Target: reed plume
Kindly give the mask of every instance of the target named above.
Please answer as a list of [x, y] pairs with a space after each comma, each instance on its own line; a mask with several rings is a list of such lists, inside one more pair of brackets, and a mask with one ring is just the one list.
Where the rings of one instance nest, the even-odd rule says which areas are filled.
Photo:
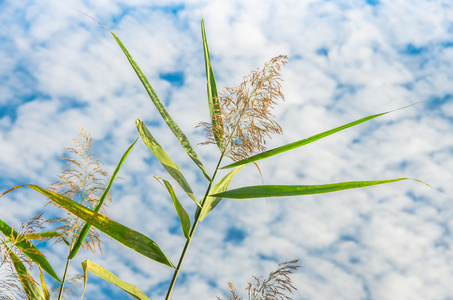
[[[267, 278], [253, 276], [256, 283], [248, 282], [248, 286], [246, 289], [248, 292], [249, 300], [291, 300], [292, 298], [286, 294], [288, 293], [292, 294], [297, 288], [292, 283], [290, 275], [300, 267], [298, 264], [299, 260], [291, 260], [280, 263], [277, 269], [271, 272]], [[243, 298], [239, 296], [235, 290], [234, 285], [230, 282], [228, 282], [229, 290], [232, 295], [226, 298], [228, 300], [243, 300]]]
[[[83, 276], [79, 274], [74, 274], [76, 275], [71, 275], [65, 278], [64, 288], [63, 290], [61, 299], [65, 300], [74, 299], [79, 299], [79, 298], [77, 294], [78, 289], [82, 286]], [[58, 295], [61, 287], [61, 283], [56, 282], [51, 288], [51, 299], [58, 299]]]
[[[22, 299], [27, 299], [27, 296], [20, 281], [20, 279], [14, 267], [14, 260], [17, 259], [26, 264], [31, 268], [33, 262], [15, 246], [18, 243], [24, 242], [23, 235], [30, 234], [35, 232], [34, 227], [36, 226], [41, 228], [41, 214], [30, 219], [25, 223], [22, 224], [18, 232], [19, 236], [15, 236], [11, 231], [11, 234], [7, 236], [0, 232], [0, 251], [1, 255], [0, 260], [0, 300], [9, 299], [17, 300]], [[34, 281], [33, 277], [23, 277], [23, 280], [27, 280]]]
[[[55, 192], [91, 209], [93, 209], [105, 188], [105, 183], [108, 179], [107, 173], [102, 169], [103, 163], [97, 159], [99, 157], [91, 153], [92, 140], [91, 136], [82, 129], [81, 131], [73, 141], [75, 146], [67, 149], [74, 158], [61, 158], [68, 163], [56, 183], [52, 184], [51, 189]], [[66, 217], [62, 218], [55, 218], [48, 221], [51, 224], [55, 223], [59, 225], [55, 230], [60, 236], [57, 242], [63, 241], [70, 246], [75, 242], [84, 223], [83, 221], [66, 210]], [[102, 252], [98, 231], [92, 226], [88, 234], [88, 239], [83, 240], [82, 247], [85, 249], [90, 249], [94, 254], [96, 247]], [[101, 214], [106, 215], [104, 204], [100, 211]], [[59, 206], [50, 200], [47, 205], [51, 204], [58, 207]], [[110, 195], [106, 199], [111, 202]]]
[[265, 64], [263, 69], [252, 71], [250, 75], [244, 77], [243, 81], [240, 85], [231, 87], [226, 87], [219, 97], [219, 105], [215, 112], [215, 122], [211, 123], [207, 122], [200, 122], [197, 127], [203, 126], [206, 130], [207, 141], [201, 144], [216, 144], [215, 137], [220, 134], [225, 148], [225, 155], [236, 161], [246, 158], [256, 153], [265, 151], [266, 137], [270, 138], [272, 133], [282, 134], [282, 130], [271, 111], [279, 100], [284, 100], [284, 96], [281, 91], [281, 81], [280, 72], [282, 65], [286, 64], [287, 56], [282, 55], [275, 57]]

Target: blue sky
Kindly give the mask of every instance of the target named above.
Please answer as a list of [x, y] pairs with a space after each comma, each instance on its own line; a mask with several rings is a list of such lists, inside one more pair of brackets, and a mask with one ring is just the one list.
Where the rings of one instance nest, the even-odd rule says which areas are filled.
[[[203, 132], [194, 126], [209, 119], [200, 26], [201, 10], [205, 21], [213, 66], [219, 88], [239, 84], [243, 77], [277, 55], [285, 54], [290, 57], [282, 72], [285, 101], [274, 112], [285, 134], [268, 141], [269, 148], [298, 140], [366, 116], [421, 102], [414, 106], [382, 117], [259, 164], [265, 184], [317, 184], [357, 180], [371, 180], [407, 177], [419, 179], [441, 189], [444, 193], [413, 181], [324, 195], [264, 200], [225, 200], [199, 225], [174, 292], [173, 299], [208, 299], [225, 298], [229, 280], [241, 291], [253, 275], [268, 274], [279, 262], [300, 258], [302, 267], [293, 277], [298, 293], [294, 299], [450, 299], [453, 294], [452, 224], [453, 167], [453, 6], [450, 1], [394, 0], [282, 1], [114, 1], [23, 1], [0, 1], [0, 187], [2, 191], [19, 184], [28, 183], [49, 186], [65, 166], [61, 160], [76, 134], [83, 128], [93, 135], [95, 151], [111, 173], [124, 152], [137, 135], [134, 121], [138, 118], [150, 123], [150, 130], [179, 166], [199, 198], [206, 187], [200, 174], [163, 123], [123, 54], [108, 31], [76, 10], [86, 12], [110, 28], [123, 42], [145, 73], [172, 117], [186, 133], [210, 173], [214, 170], [217, 157], [216, 146], [198, 146], [204, 139]], [[151, 237], [175, 264], [184, 242], [170, 198], [153, 176], [166, 176], [165, 172], [141, 142], [131, 153], [112, 192], [113, 201], [108, 210], [109, 217]], [[85, 251], [72, 261], [70, 272], [81, 272], [80, 262], [89, 258], [142, 289], [153, 299], [162, 299], [172, 274], [170, 270], [103, 236], [104, 256], [94, 256]], [[1, 199], [0, 219], [16, 227], [42, 209], [45, 199], [27, 190], [19, 190]], [[97, 280], [94, 275], [90, 277], [85, 299], [132, 299], [116, 288]], [[63, 272], [67, 249], [60, 245], [46, 248], [45, 252], [59, 273]], [[260, 173], [249, 165], [238, 176], [231, 186], [261, 184]], [[192, 201], [177, 191], [184, 206], [193, 215]]]

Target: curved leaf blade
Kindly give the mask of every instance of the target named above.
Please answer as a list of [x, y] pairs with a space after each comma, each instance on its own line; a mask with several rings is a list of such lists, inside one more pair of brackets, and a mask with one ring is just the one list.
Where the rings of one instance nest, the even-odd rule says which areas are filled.
[[115, 285], [135, 298], [141, 300], [150, 300], [140, 289], [133, 285], [120, 279], [115, 275], [111, 272], [90, 260], [85, 260], [82, 265], [84, 272], [84, 285], [81, 300], [83, 297], [87, 280], [87, 270], [108, 282]]
[[188, 214], [183, 207], [177, 198], [171, 185], [168, 181], [160, 177], [155, 176], [154, 178], [158, 180], [162, 180], [164, 183], [171, 197], [178, 215], [182, 228], [184, 235], [186, 239], [190, 239], [189, 232], [190, 234], [191, 223], [190, 218]]
[[417, 104], [417, 103], [390, 111], [386, 112], [365, 117], [357, 120], [335, 128], [295, 142], [282, 146], [273, 149], [257, 154], [245, 159], [228, 165], [221, 168], [222, 169], [230, 168], [235, 167], [252, 162], [258, 161], [288, 151], [292, 150], [311, 143], [318, 140], [343, 130], [360, 124], [383, 115], [399, 110], [407, 108]]
[[145, 88], [152, 101], [162, 117], [168, 126], [174, 134], [186, 152], [189, 156], [201, 170], [208, 181], [212, 180], [208, 174], [201, 161], [198, 157], [196, 153], [193, 149], [188, 139], [179, 127], [174, 121], [168, 113], [156, 94], [148, 80], [128, 51], [117, 36], [111, 31], [106, 27], [104, 26], [113, 36], [120, 47]]
[[20, 249], [22, 253], [28, 257], [37, 264], [45, 271], [56, 280], [60, 283], [60, 280], [50, 264], [40, 250], [34, 246], [31, 242], [17, 232], [7, 224], [4, 221], [0, 220], [0, 231], [6, 236], [11, 238], [16, 241], [15, 246]]
[[39, 268], [40, 279], [42, 291], [43, 291], [43, 295], [45, 300], [50, 300], [50, 295], [45, 283], [44, 277], [41, 268]]
[[168, 155], [162, 147], [158, 143], [154, 138], [141, 120], [137, 118], [136, 125], [142, 139], [145, 144], [153, 153], [165, 169], [178, 183], [181, 187], [194, 202], [198, 205], [199, 204], [191, 188], [187, 182], [180, 169]]
[[218, 94], [214, 73], [212, 68], [208, 46], [204, 23], [204, 19], [201, 20], [202, 38], [204, 51], [207, 86], [208, 102], [212, 126], [215, 139], [221, 153], [224, 149], [223, 142], [223, 124]]
[[210, 195], [206, 199], [208, 200], [203, 201], [202, 206], [201, 212], [199, 216], [199, 220], [200, 222], [219, 204], [223, 197], [216, 197], [210, 196], [219, 193], [226, 191], [231, 181], [234, 177], [245, 165], [243, 165], [236, 168], [230, 172], [226, 175], [218, 182], [211, 188]]
[[56, 237], [60, 236], [59, 235], [57, 232], [53, 231], [48, 231], [50, 232], [39, 232], [28, 234], [24, 236], [27, 240], [40, 239], [50, 239]]
[[[98, 213], [104, 201], [107, 196], [110, 189], [121, 167], [132, 149], [137, 141], [138, 137], [137, 138], [126, 151], [121, 158], [112, 175], [108, 183], [108, 184], [93, 210]], [[75, 243], [68, 256], [70, 260], [75, 257], [87, 235], [88, 235], [91, 225], [88, 223], [86, 223], [81, 230]]]
[[25, 185], [20, 185], [13, 188], [0, 195], [0, 197], [18, 188], [26, 186], [40, 193], [61, 206], [73, 214], [82, 219], [122, 244], [147, 257], [150, 259], [168, 266], [174, 268], [173, 264], [167, 258], [155, 242], [143, 234], [116, 222], [100, 214], [89, 209], [70, 199], [51, 191], [32, 184]]
[[281, 197], [294, 196], [309, 195], [333, 192], [350, 189], [366, 187], [411, 179], [409, 178], [395, 178], [397, 179], [370, 181], [354, 181], [320, 185], [265, 185], [244, 187], [223, 192], [212, 195], [212, 196], [235, 199], [265, 198], [272, 197]]
[[138, 137], [137, 137], [134, 142], [133, 142], [122, 156], [113, 173], [109, 181], [107, 186], [93, 210], [97, 213], [100, 209], [111, 188], [112, 185], [118, 173], [126, 159], [129, 154], [136, 143], [138, 139]]
[[45, 300], [45, 298], [36, 282], [34, 280], [23, 263], [7, 245], [4, 245], [12, 261], [20, 280], [28, 299], [31, 300]]

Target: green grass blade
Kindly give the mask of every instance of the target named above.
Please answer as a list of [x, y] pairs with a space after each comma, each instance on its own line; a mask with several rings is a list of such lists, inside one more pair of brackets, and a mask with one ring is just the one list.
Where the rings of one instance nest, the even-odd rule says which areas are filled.
[[[89, 271], [108, 282], [112, 283], [135, 298], [141, 300], [150, 300], [140, 289], [135, 286], [120, 279], [115, 275], [111, 272], [97, 264], [89, 260], [85, 260], [82, 265], [84, 272], [84, 281], [86, 284], [87, 276], [87, 271]], [[84, 286], [83, 292], [85, 289], [85, 284]], [[83, 293], [82, 296], [83, 298]]]
[[365, 117], [336, 128], [320, 133], [308, 138], [304, 139], [276, 148], [266, 151], [237, 162], [231, 164], [223, 167], [221, 169], [236, 167], [245, 164], [261, 160], [288, 151], [292, 150], [311, 143], [318, 140], [343, 130], [360, 124], [383, 115], [399, 110], [407, 108], [418, 103], [416, 103], [411, 105], [394, 110], [386, 112]]
[[201, 22], [202, 36], [204, 52], [207, 86], [208, 101], [210, 114], [214, 137], [219, 148], [222, 153], [223, 151], [223, 125], [219, 100], [217, 88], [214, 73], [212, 68], [208, 46], [204, 24], [204, 20], [202, 18]]
[[50, 300], [50, 294], [46, 286], [43, 274], [41, 268], [39, 268], [40, 279], [42, 291], [43, 291], [43, 295], [45, 300]]
[[29, 241], [25, 237], [21, 235], [8, 225], [4, 221], [0, 220], [0, 231], [7, 237], [11, 239], [16, 241], [15, 245], [22, 253], [28, 257], [37, 264], [45, 271], [56, 280], [60, 283], [60, 280], [50, 264], [45, 257], [38, 248], [37, 248]]
[[[105, 190], [104, 191], [93, 210], [98, 213], [104, 201], [107, 196], [112, 185], [121, 167], [132, 149], [137, 141], [138, 137], [137, 138], [126, 151], [121, 158], [112, 175]], [[70, 260], [75, 257], [83, 242], [88, 234], [91, 227], [90, 223], [86, 223], [81, 230], [75, 243], [68, 256]]]
[[184, 149], [189, 156], [201, 170], [208, 181], [211, 181], [210, 177], [204, 167], [202, 163], [193, 149], [188, 139], [179, 127], [174, 121], [168, 113], [156, 94], [151, 85], [137, 64], [128, 51], [119, 39], [114, 33], [104, 26], [112, 35], [126, 56], [131, 65], [145, 88], [152, 101], [164, 120], [177, 138]]
[[106, 188], [100, 198], [93, 210], [97, 212], [99, 212], [100, 209], [111, 188], [112, 185], [118, 173], [126, 159], [129, 154], [136, 143], [138, 139], [138, 137], [137, 137], [134, 142], [133, 142], [122, 156], [111, 177]]
[[78, 217], [82, 219], [122, 244], [147, 257], [150, 259], [168, 266], [174, 268], [173, 264], [168, 260], [155, 242], [146, 236], [140, 233], [114, 221], [98, 213], [91, 210], [80, 204], [54, 192], [35, 185], [28, 184], [26, 185], [20, 185], [13, 188], [0, 195], [0, 197], [16, 189], [26, 186], [40, 193]]
[[50, 232], [41, 232], [28, 234], [24, 236], [27, 240], [40, 239], [48, 239], [56, 237], [60, 236], [59, 235], [57, 232], [53, 231], [48, 231]]
[[294, 196], [309, 195], [333, 192], [350, 189], [359, 188], [377, 185], [400, 181], [410, 179], [408, 178], [396, 178], [396, 179], [372, 181], [357, 181], [345, 182], [321, 185], [265, 185], [244, 187], [223, 192], [215, 194], [213, 196], [226, 198], [237, 199], [262, 198], [275, 197], [281, 197]]
[[22, 262], [8, 246], [4, 245], [12, 261], [20, 280], [28, 299], [31, 300], [45, 300], [45, 298], [36, 282], [33, 279], [25, 266]]
[[[234, 177], [245, 165], [243, 165], [236, 168], [230, 172], [215, 184], [211, 189], [210, 194], [215, 194], [220, 193], [226, 191], [231, 181]], [[200, 223], [218, 204], [219, 204], [223, 197], [215, 197], [207, 196], [207, 200], [203, 201], [202, 209], [199, 218]]]
[[171, 185], [168, 181], [162, 178], [155, 176], [154, 178], [158, 180], [162, 180], [164, 183], [172, 199], [179, 218], [180, 220], [184, 236], [187, 238], [185, 239], [190, 239], [189, 234], [191, 226], [190, 218], [188, 214], [183, 207], [177, 198]]
[[154, 138], [141, 120], [137, 118], [136, 125], [142, 139], [145, 144], [153, 153], [165, 169], [178, 183], [181, 187], [194, 202], [198, 205], [199, 204], [191, 188], [187, 182], [180, 169], [168, 155], [165, 151], [157, 142]]

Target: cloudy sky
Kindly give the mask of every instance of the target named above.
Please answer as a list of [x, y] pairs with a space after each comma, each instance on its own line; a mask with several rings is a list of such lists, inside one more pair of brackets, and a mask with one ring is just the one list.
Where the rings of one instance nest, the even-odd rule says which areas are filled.
[[[173, 294], [173, 299], [214, 299], [227, 297], [227, 282], [232, 281], [241, 294], [252, 275], [268, 274], [282, 261], [300, 259], [302, 268], [292, 277], [298, 292], [293, 299], [453, 299], [453, 259], [452, 246], [453, 184], [453, 5], [450, 0], [372, 0], [188, 1], [103, 0], [99, 1], [3, 0], [0, 4], [0, 189], [4, 191], [18, 184], [33, 183], [46, 187], [55, 182], [65, 165], [60, 159], [82, 127], [94, 137], [94, 149], [110, 174], [124, 152], [137, 136], [135, 118], [150, 122], [150, 130], [180, 167], [199, 198], [204, 194], [206, 182], [163, 122], [122, 52], [109, 32], [76, 10], [92, 15], [116, 33], [141, 67], [173, 118], [186, 133], [209, 172], [213, 173], [218, 157], [216, 146], [198, 146], [206, 139], [196, 123], [209, 120], [200, 21], [204, 16], [213, 66], [219, 88], [239, 84], [243, 77], [277, 55], [286, 54], [290, 58], [282, 73], [286, 101], [276, 109], [275, 114], [285, 133], [267, 142], [270, 148], [298, 140], [366, 116], [395, 109], [418, 102], [415, 106], [389, 114], [288, 153], [259, 162], [263, 179], [255, 167], [249, 165], [239, 173], [232, 186], [267, 184], [319, 184], [357, 180], [372, 180], [408, 177], [425, 181], [443, 192], [414, 181], [406, 181], [370, 188], [313, 196], [248, 200], [224, 200], [198, 227]], [[113, 201], [107, 212], [111, 218], [152, 238], [175, 265], [185, 242], [170, 197], [153, 176], [169, 177], [140, 140], [128, 158], [111, 193]], [[103, 235], [103, 256], [82, 252], [71, 262], [70, 273], [81, 272], [80, 262], [88, 258], [142, 289], [152, 299], [163, 299], [172, 275], [171, 269], [149, 260]], [[15, 228], [39, 211], [50, 211], [41, 195], [22, 189], [1, 198], [0, 218]], [[90, 274], [85, 299], [131, 299], [129, 295]], [[67, 249], [60, 244], [43, 250], [60, 276], [63, 272]], [[178, 190], [179, 198], [192, 216], [194, 211], [193, 202]]]

